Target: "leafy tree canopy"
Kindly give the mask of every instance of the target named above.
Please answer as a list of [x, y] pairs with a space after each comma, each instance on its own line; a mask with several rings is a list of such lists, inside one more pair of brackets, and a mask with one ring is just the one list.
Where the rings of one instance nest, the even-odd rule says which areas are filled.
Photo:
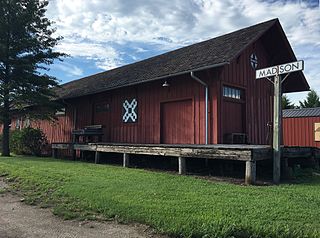
[[303, 108], [309, 108], [320, 107], [320, 102], [319, 97], [316, 91], [312, 89], [307, 95], [307, 97], [302, 103], [300, 100], [299, 104], [300, 102], [300, 107]]
[[[48, 4], [48, 0], [1, 0], [0, 3], [0, 121], [3, 125], [3, 155], [8, 155], [9, 150], [8, 141], [9, 126], [13, 111], [16, 113], [26, 113], [25, 108], [31, 105], [36, 105], [42, 108], [56, 107], [57, 105], [52, 100], [55, 95], [52, 89], [58, 85], [57, 79], [46, 74], [48, 67], [56, 59], [60, 59], [65, 55], [54, 50], [55, 47], [61, 38], [54, 36], [55, 29], [52, 27], [52, 23], [49, 19], [45, 17], [46, 8]], [[44, 110], [47, 112], [40, 115], [44, 116], [51, 110]]]

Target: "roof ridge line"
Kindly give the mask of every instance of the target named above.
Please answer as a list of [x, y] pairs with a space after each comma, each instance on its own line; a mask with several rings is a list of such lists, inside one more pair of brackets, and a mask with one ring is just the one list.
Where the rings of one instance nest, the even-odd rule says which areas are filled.
[[[272, 27], [277, 23], [275, 22], [279, 22], [279, 19], [278, 18], [274, 18], [274, 19], [268, 21], [262, 22], [252, 26], [252, 27], [256, 26], [260, 24], [263, 24], [274, 21], [272, 25], [271, 25], [263, 32], [259, 34], [248, 43], [240, 50], [235, 55], [230, 61], [232, 61], [238, 57], [244, 50], [254, 42], [256, 41]], [[245, 29], [244, 27], [243, 29]]]
[[[251, 25], [228, 33], [211, 38], [208, 39], [203, 41], [198, 42], [172, 50], [165, 52], [161, 54], [155, 55], [145, 59], [127, 64], [108, 70], [89, 75], [81, 78], [77, 79], [71, 81], [60, 85], [61, 86], [63, 86], [76, 81], [88, 78], [89, 77], [96, 76], [100, 74], [102, 74], [106, 72], [110, 72], [116, 69], [121, 69], [119, 68], [125, 67], [143, 62], [157, 57], [172, 53], [178, 51], [183, 50], [189, 47], [193, 46], [207, 42], [217, 39], [221, 37], [224, 37], [230, 34], [233, 34], [237, 32], [242, 31], [246, 29], [255, 27], [259, 25], [274, 21], [274, 22], [279, 21], [278, 18], [273, 18], [273, 19], [255, 24], [256, 25]], [[236, 54], [237, 56], [228, 61], [230, 62], [233, 60], [247, 47], [264, 33], [271, 28], [274, 24], [272, 24], [268, 29], [261, 34], [248, 44], [240, 51]]]

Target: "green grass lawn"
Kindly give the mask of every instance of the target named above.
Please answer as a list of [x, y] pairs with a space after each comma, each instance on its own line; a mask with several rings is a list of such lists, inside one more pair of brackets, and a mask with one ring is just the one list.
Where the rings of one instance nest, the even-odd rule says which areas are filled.
[[14, 157], [8, 158], [0, 157], [0, 174], [7, 176], [13, 187], [23, 192], [27, 202], [52, 207], [55, 214], [70, 218], [78, 217], [83, 218], [94, 217], [113, 218], [123, 222], [138, 222], [148, 224], [159, 232], [181, 237], [291, 237], [320, 237], [320, 177], [311, 177], [300, 179], [298, 184], [291, 185], [269, 186], [243, 186], [219, 182], [211, 182], [188, 176], [181, 176], [135, 169], [127, 169], [119, 167], [41, 158], [23, 157]]

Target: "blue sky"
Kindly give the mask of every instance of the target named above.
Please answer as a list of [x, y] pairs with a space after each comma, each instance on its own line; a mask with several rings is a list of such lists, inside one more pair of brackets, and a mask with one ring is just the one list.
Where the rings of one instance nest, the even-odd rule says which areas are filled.
[[[67, 53], [71, 56], [62, 62], [56, 62], [51, 67], [50, 74], [55, 76], [63, 83], [134, 62], [178, 48], [211, 38], [245, 27], [274, 18], [279, 18], [297, 58], [305, 60], [305, 74], [311, 87], [320, 93], [320, 15], [319, 0], [190, 0], [72, 0], [50, 0], [48, 8], [47, 17], [54, 21], [57, 29], [56, 34], [65, 37], [56, 48], [60, 51]], [[296, 103], [305, 98], [306, 93], [294, 93], [287, 96]]]

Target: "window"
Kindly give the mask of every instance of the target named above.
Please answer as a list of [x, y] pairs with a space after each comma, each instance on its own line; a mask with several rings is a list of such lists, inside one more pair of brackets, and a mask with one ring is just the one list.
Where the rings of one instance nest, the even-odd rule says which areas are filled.
[[106, 112], [109, 111], [110, 107], [110, 104], [108, 103], [98, 103], [100, 104], [96, 104], [95, 109], [96, 112], [98, 113], [102, 112]]
[[226, 97], [236, 99], [244, 99], [244, 94], [242, 89], [240, 89], [232, 87], [224, 86], [223, 89], [223, 96]]
[[25, 118], [25, 121], [24, 119], [23, 124], [24, 128], [30, 127], [30, 119], [29, 118]]
[[58, 116], [64, 116], [66, 112], [66, 109], [64, 108], [62, 108], [56, 112], [55, 115]]
[[21, 123], [20, 119], [16, 119], [16, 123], [15, 127], [16, 129], [20, 129], [20, 121]]

